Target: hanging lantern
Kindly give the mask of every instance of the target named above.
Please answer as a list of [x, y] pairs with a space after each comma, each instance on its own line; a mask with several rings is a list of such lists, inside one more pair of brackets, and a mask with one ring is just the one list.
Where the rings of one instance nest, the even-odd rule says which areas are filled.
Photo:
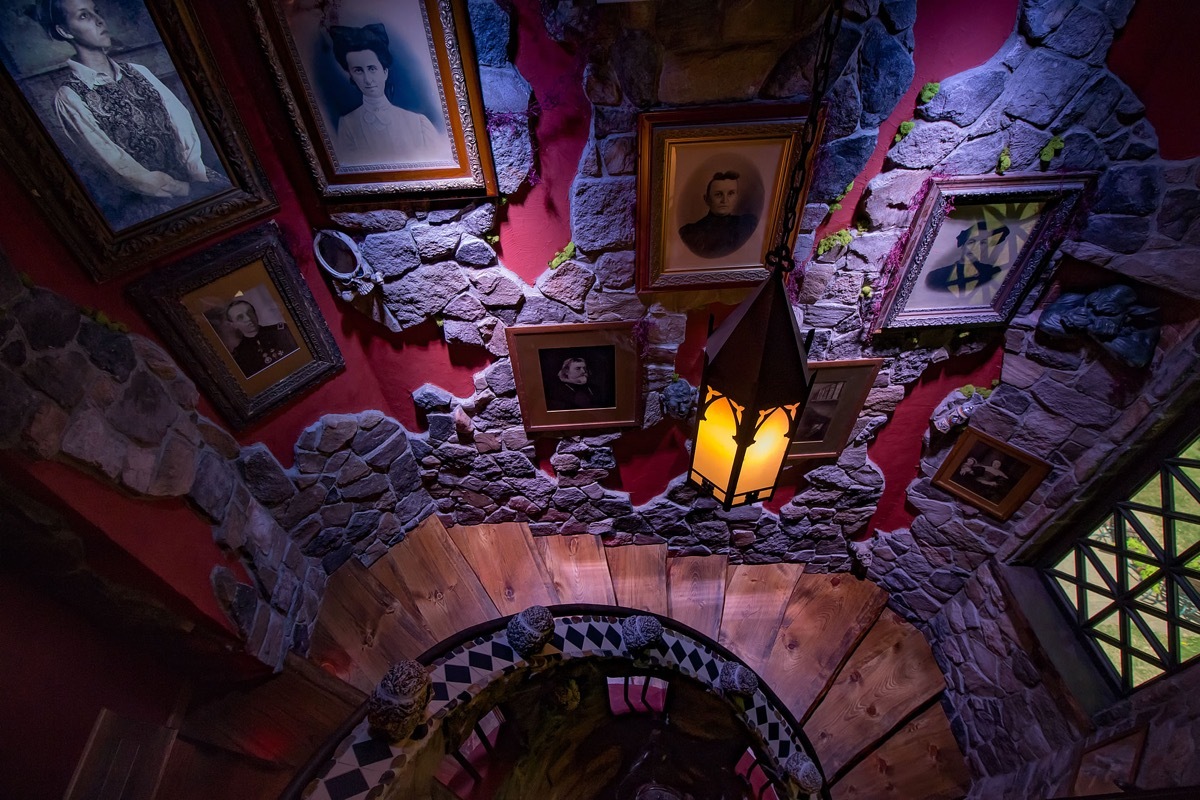
[[720, 501], [725, 508], [770, 499], [813, 383], [807, 364], [807, 348], [801, 337], [783, 282], [783, 271], [777, 270], [755, 290], [708, 339], [697, 426], [688, 480]]

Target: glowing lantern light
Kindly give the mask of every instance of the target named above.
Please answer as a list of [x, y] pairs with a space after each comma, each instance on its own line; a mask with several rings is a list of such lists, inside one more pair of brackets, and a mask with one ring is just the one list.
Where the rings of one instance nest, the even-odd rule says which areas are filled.
[[813, 383], [807, 364], [807, 343], [803, 342], [783, 283], [782, 271], [777, 270], [755, 290], [711, 336], [705, 350], [705, 370], [702, 382], [696, 435], [688, 475], [689, 481], [719, 500], [725, 508], [770, 499]]

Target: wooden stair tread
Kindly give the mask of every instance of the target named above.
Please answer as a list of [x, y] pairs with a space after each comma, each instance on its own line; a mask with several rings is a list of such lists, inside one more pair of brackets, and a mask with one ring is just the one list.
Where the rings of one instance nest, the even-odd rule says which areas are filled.
[[887, 593], [869, 581], [858, 580], [845, 573], [835, 574], [804, 574], [797, 580], [796, 587], [784, 613], [782, 623], [762, 673], [763, 678], [798, 720], [804, 720], [826, 689], [839, 667], [878, 618], [887, 600]]
[[964, 796], [969, 788], [970, 774], [941, 705], [934, 703], [871, 753], [831, 787], [831, 796], [836, 800], [909, 800], [914, 797], [929, 800], [955, 800]]
[[267, 763], [276, 763], [298, 768], [306, 763], [316, 751], [366, 699], [369, 692], [349, 686], [303, 658], [289, 653], [280, 672], [260, 681], [232, 688], [211, 696], [194, 696], [179, 734], [191, 741], [216, 746], [232, 752], [246, 754]]
[[734, 565], [728, 569], [723, 610], [718, 642], [733, 652], [756, 672], [761, 672], [772, 647], [786, 607], [804, 568], [801, 564], [776, 563], [757, 565]]
[[437, 516], [430, 516], [373, 565], [372, 569], [388, 576], [384, 581], [396, 596], [399, 612], [407, 619], [416, 620], [430, 639], [430, 646], [450, 637], [461, 630], [502, 616], [466, 559], [456, 546]]
[[838, 674], [834, 682], [805, 725], [805, 729], [827, 775], [835, 774], [859, 755], [876, 747], [878, 741], [906, 717], [945, 687], [945, 680], [922, 633], [886, 608]]
[[723, 556], [699, 556], [672, 558], [667, 559], [667, 579], [670, 617], [714, 639], [718, 639], [725, 596], [727, 557]]
[[658, 545], [630, 545], [605, 548], [607, 560], [617, 603], [622, 606], [643, 610], [656, 614], [668, 615], [668, 602], [666, 586], [666, 544]]
[[504, 616], [514, 614], [533, 605], [550, 606], [559, 602], [557, 593], [527, 526], [518, 522], [472, 526], [457, 526], [447, 529], [448, 535], [470, 565], [500, 614]]
[[534, 544], [545, 565], [560, 603], [580, 603], [610, 605], [617, 604], [606, 556], [599, 537], [585, 534], [569, 536], [555, 535], [533, 537]]
[[393, 662], [389, 654], [375, 647], [379, 639], [381, 623], [393, 610], [397, 598], [360, 562], [352, 557], [330, 576], [311, 637], [310, 659], [363, 692], [370, 692]]

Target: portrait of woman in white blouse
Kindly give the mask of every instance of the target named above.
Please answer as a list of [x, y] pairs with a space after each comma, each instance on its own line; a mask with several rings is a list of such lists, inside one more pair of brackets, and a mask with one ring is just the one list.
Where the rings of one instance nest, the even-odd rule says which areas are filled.
[[[55, 121], [69, 144], [66, 154], [115, 231], [174, 210], [230, 186], [224, 172], [205, 163], [203, 145], [186, 94], [182, 100], [150, 69], [132, 60], [134, 53], [124, 49], [95, 0], [44, 0], [31, 10], [50, 40], [71, 46], [75, 53], [67, 59], [51, 104]], [[157, 42], [142, 3], [114, 2], [127, 22], [136, 11], [147, 17], [139, 27], [142, 41], [135, 51], [140, 56], [152, 56]]]

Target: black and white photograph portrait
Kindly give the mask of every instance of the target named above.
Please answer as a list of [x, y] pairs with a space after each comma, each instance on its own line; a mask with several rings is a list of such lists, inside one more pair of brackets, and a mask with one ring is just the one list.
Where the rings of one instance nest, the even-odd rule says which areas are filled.
[[611, 408], [615, 405], [615, 355], [614, 346], [594, 346], [555, 348], [543, 348], [538, 352], [547, 411], [553, 411]]
[[846, 380], [835, 380], [827, 382], [815, 382], [798, 424], [794, 441], [810, 441], [823, 439], [833, 421]]
[[376, 168], [399, 165], [456, 163], [448, 127], [448, 117], [435, 69], [436, 56], [424, 17], [425, 5], [419, 0], [346, 0], [337, 4], [292, 6], [285, 13], [304, 79], [324, 130], [325, 140], [339, 169]]
[[993, 503], [998, 503], [1010, 493], [1029, 468], [1027, 464], [993, 447], [986, 442], [980, 441], [970, 448], [966, 457], [950, 479], [969, 491]]
[[113, 231], [121, 231], [229, 189], [231, 184], [143, 0], [41, 0], [0, 16], [0, 49], [7, 70]]
[[[703, 197], [706, 208], [705, 216], [680, 226], [678, 233], [685, 246], [694, 254], [702, 258], [717, 258], [734, 252], [748, 240], [758, 226], [759, 214], [742, 211], [751, 204], [742, 200], [741, 173], [735, 170], [723, 170], [714, 172], [706, 185]], [[754, 181], [760, 188], [762, 182]], [[761, 201], [753, 204], [761, 207]]]
[[250, 378], [298, 350], [296, 339], [274, 300], [265, 286], [259, 285], [226, 298], [208, 296], [196, 301], [202, 304], [204, 317], [240, 370], [244, 378]]
[[677, 147], [675, 191], [669, 199], [667, 241], [667, 271], [674, 266], [698, 267], [723, 266], [760, 262], [769, 225], [765, 219], [768, 199], [764, 178], [772, 181], [782, 156], [782, 148], [777, 142], [769, 146], [740, 143], [722, 150], [709, 146], [681, 145]]

